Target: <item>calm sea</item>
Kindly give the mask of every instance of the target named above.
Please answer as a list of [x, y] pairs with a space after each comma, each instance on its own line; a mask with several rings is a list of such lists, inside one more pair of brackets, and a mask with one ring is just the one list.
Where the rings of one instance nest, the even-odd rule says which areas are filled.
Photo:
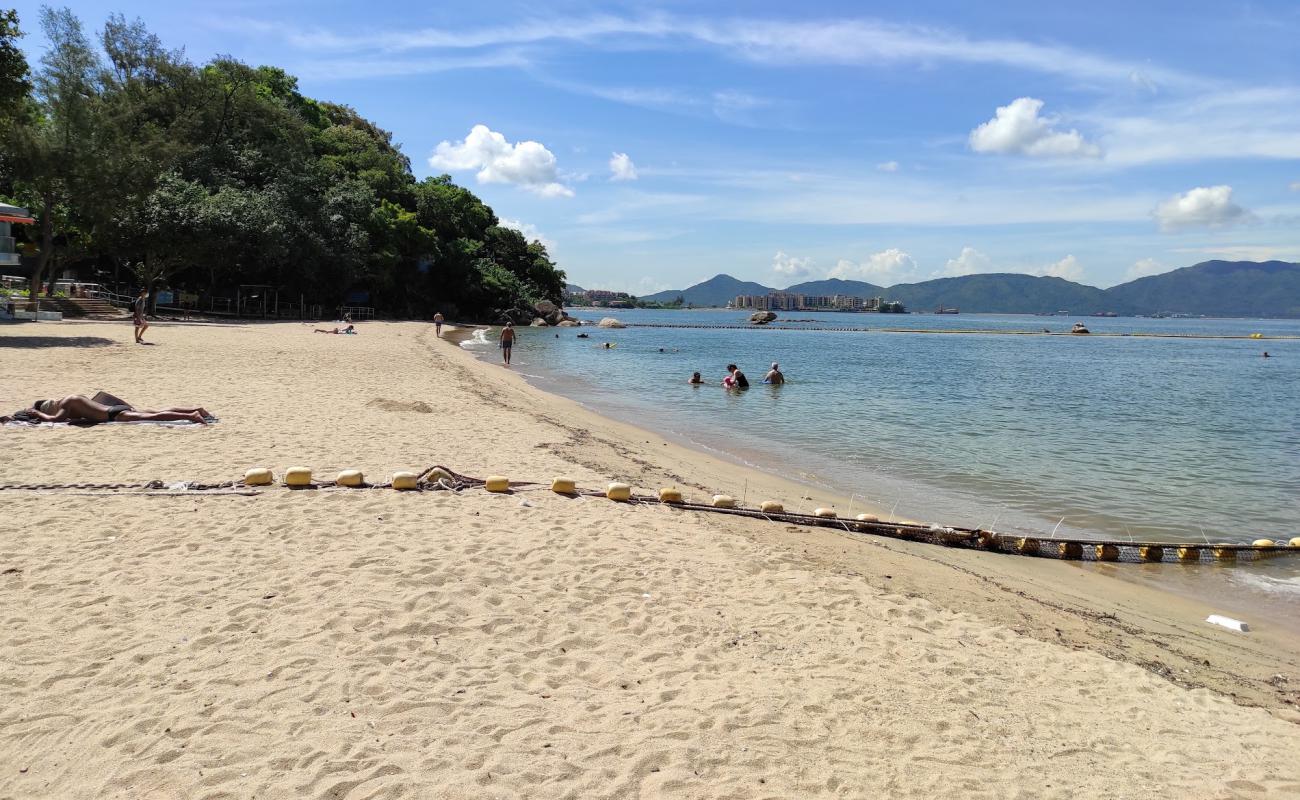
[[[584, 321], [613, 315], [631, 328], [522, 329], [513, 367], [543, 388], [573, 398], [597, 411], [761, 468], [850, 495], [899, 516], [956, 525], [994, 527], [1000, 531], [1126, 539], [1235, 541], [1300, 536], [1300, 341], [1084, 336], [953, 335], [885, 332], [884, 328], [1065, 332], [1078, 318], [1000, 315], [894, 315], [788, 312], [773, 327], [736, 329], [708, 327], [746, 324], [747, 314], [728, 311], [574, 311]], [[1300, 336], [1300, 321], [1084, 318], [1093, 333]], [[1300, 599], [1300, 570], [1294, 565], [1249, 572], [1249, 581], [1279, 581], [1277, 591]], [[754, 386], [745, 393], [727, 392], [719, 385], [729, 361], [741, 366]], [[760, 383], [772, 361], [779, 361], [789, 383], [777, 388]], [[495, 359], [495, 333], [467, 346]], [[702, 372], [706, 386], [686, 385], [692, 371]], [[862, 328], [866, 331], [827, 331], [813, 327]], [[681, 328], [637, 327], [658, 324], [692, 326]]]

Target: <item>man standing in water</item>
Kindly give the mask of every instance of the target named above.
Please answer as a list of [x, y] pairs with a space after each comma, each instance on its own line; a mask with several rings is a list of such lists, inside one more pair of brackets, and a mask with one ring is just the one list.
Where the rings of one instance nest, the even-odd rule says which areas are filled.
[[444, 320], [444, 318], [440, 311], [434, 314], [433, 320], [435, 325], [435, 335], [440, 338], [441, 330]]
[[504, 364], [510, 365], [511, 361], [511, 350], [516, 337], [516, 333], [512, 322], [507, 322], [506, 326], [502, 329], [500, 336], [500, 347], [502, 351]]
[[147, 308], [148, 296], [148, 292], [147, 288], [141, 288], [139, 293], [133, 304], [133, 310], [134, 332], [135, 342], [143, 344], [142, 336], [149, 326], [145, 317]]
[[785, 378], [779, 367], [779, 363], [773, 362], [771, 366], [771, 370], [765, 375], [764, 382], [773, 385], [780, 385], [785, 382]]

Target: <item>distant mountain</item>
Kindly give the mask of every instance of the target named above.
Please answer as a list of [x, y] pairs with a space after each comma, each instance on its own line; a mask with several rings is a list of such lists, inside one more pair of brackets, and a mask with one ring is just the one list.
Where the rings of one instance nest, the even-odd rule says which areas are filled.
[[1101, 311], [1129, 312], [1128, 307], [1117, 307], [1118, 300], [1109, 297], [1100, 289], [1075, 283], [1059, 278], [1010, 273], [991, 273], [936, 279], [913, 284], [900, 284], [883, 291], [888, 299], [901, 300], [910, 311], [932, 311], [939, 306], [954, 307], [968, 313], [1049, 313], [1064, 309], [1075, 315], [1085, 315]]
[[783, 291], [791, 293], [819, 296], [827, 296], [842, 295], [859, 297], [865, 299], [881, 296], [886, 290], [882, 287], [862, 281], [835, 279], [804, 282], [789, 287]]
[[686, 289], [661, 292], [642, 299], [669, 303], [681, 295], [689, 305], [723, 307], [737, 295], [764, 295], [776, 290], [809, 295], [846, 295], [902, 301], [910, 311], [931, 311], [939, 306], [956, 307], [966, 313], [1051, 313], [1062, 309], [1076, 316], [1108, 311], [1123, 314], [1183, 313], [1222, 316], [1300, 317], [1300, 264], [1276, 261], [1260, 262], [1209, 261], [1160, 275], [1140, 279], [1104, 290], [1058, 278], [1011, 273], [979, 274], [883, 287], [864, 282], [832, 279], [802, 283], [780, 290], [722, 275]]
[[1277, 261], [1257, 262], [1233, 262], [1212, 260], [1159, 275], [1141, 278], [1106, 290], [1106, 294], [1125, 306], [1137, 309], [1137, 313], [1184, 313], [1217, 316], [1300, 317], [1300, 264]]
[[565, 292], [569, 294], [579, 294], [586, 291], [584, 288], [572, 283], [565, 283]]
[[683, 297], [686, 304], [697, 306], [724, 306], [738, 295], [765, 295], [775, 290], [757, 283], [739, 280], [726, 274], [720, 274], [708, 280], [683, 290], [670, 290], [644, 296], [639, 299], [651, 302], [671, 303], [679, 296]]

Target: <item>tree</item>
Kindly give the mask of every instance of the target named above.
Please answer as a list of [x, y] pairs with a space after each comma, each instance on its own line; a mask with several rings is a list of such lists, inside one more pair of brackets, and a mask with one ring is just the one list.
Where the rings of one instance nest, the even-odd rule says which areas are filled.
[[98, 98], [95, 84], [98, 62], [77, 18], [67, 9], [54, 10], [45, 7], [42, 12], [42, 27], [51, 46], [42, 60], [42, 68], [35, 76], [35, 107], [15, 124], [6, 139], [13, 157], [6, 165], [12, 171], [18, 193], [28, 201], [39, 221], [39, 250], [30, 285], [30, 301], [34, 308], [45, 271], [54, 256], [57, 230], [66, 243], [71, 238], [68, 229], [75, 211], [73, 201], [90, 171], [94, 131], [94, 107]]
[[22, 35], [16, 10], [2, 10], [0, 14], [0, 124], [11, 117], [27, 98], [31, 90], [28, 65], [22, 52], [15, 43]]

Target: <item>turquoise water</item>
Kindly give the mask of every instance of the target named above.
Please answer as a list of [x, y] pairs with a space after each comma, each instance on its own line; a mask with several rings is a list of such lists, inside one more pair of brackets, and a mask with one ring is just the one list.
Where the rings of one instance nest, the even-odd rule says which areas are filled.
[[[933, 316], [790, 312], [784, 316], [815, 321], [739, 331], [705, 326], [744, 325], [747, 314], [723, 311], [578, 312], [585, 320], [614, 315], [633, 328], [521, 329], [513, 368], [546, 389], [575, 399], [599, 412], [789, 477], [833, 489], [890, 512], [925, 521], [1045, 535], [1059, 526], [1059, 534], [1125, 539], [1239, 541], [1300, 536], [1300, 341], [1081, 336], [946, 335], [882, 332], [883, 328], [1067, 331], [1076, 318], [988, 315]], [[1300, 321], [1085, 318], [1093, 333], [1300, 336]], [[745, 392], [727, 392], [719, 385], [728, 361], [741, 365], [754, 387]], [[770, 362], [779, 361], [789, 382], [780, 388], [760, 384]], [[495, 359], [495, 333], [471, 348]], [[807, 330], [815, 326], [870, 328], [868, 332]], [[689, 387], [687, 378], [698, 369], [708, 384]], [[696, 325], [690, 328], [635, 327], [655, 324]]]

